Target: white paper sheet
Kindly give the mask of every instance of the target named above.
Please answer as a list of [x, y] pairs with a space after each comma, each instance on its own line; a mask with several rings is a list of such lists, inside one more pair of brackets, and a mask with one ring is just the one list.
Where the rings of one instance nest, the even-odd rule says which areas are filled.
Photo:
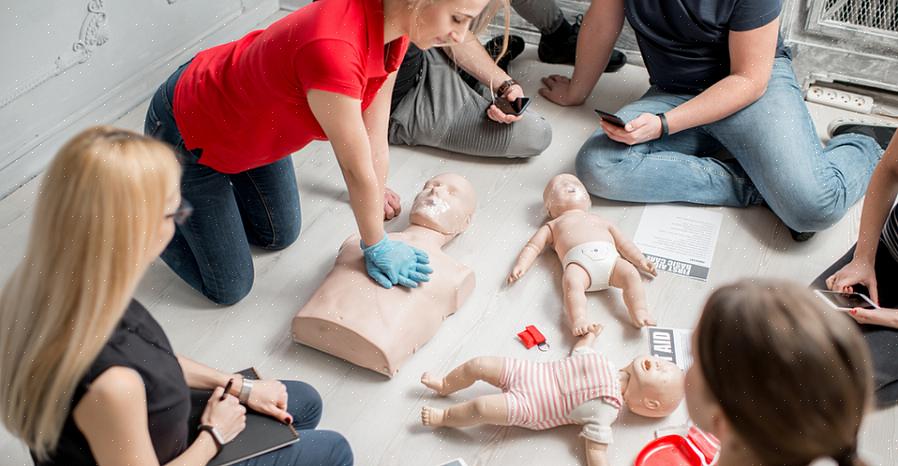
[[691, 366], [692, 362], [691, 344], [692, 330], [690, 329], [667, 328], [661, 327], [649, 327], [649, 348], [651, 356], [655, 356], [672, 362], [685, 371]]
[[645, 209], [638, 226], [634, 241], [648, 259], [655, 263], [658, 270], [707, 281], [723, 217], [721, 213], [700, 208], [668, 205], [648, 205]]

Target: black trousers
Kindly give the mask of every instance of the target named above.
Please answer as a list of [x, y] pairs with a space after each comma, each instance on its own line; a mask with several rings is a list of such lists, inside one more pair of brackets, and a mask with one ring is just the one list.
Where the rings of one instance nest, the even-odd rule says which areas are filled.
[[[872, 355], [875, 378], [875, 386], [877, 401], [880, 406], [888, 406], [898, 402], [898, 329], [889, 328], [875, 325], [858, 324], [867, 342]], [[877, 250], [875, 268], [880, 306], [887, 308], [898, 308], [898, 287], [894, 287], [898, 279], [898, 264], [881, 241]], [[811, 286], [815, 289], [826, 289], [826, 279], [852, 260], [855, 248], [853, 246], [848, 252], [815, 280]], [[854, 287], [855, 291], [867, 294], [866, 288], [861, 285]]]

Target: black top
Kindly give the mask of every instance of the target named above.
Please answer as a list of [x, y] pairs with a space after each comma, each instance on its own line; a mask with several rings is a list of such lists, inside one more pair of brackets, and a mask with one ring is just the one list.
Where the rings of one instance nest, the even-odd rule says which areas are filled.
[[39, 462], [35, 459], [36, 466], [79, 466], [96, 464], [87, 441], [75, 424], [72, 412], [86, 392], [92, 382], [110, 367], [121, 366], [133, 369], [142, 377], [146, 392], [149, 431], [153, 446], [160, 463], [169, 462], [184, 451], [188, 445], [188, 417], [190, 410], [190, 393], [181, 368], [161, 327], [140, 303], [133, 300], [109, 340], [76, 388], [57, 448], [48, 462]]
[[[730, 31], [748, 31], [768, 24], [779, 16], [783, 0], [625, 0], [625, 13], [630, 24], [633, 28], [652, 84], [667, 92], [681, 94], [698, 94], [730, 74], [730, 59], [728, 45], [728, 35]], [[787, 56], [780, 36], [777, 43], [776, 57]]]
[[392, 94], [391, 103], [391, 112], [398, 104], [407, 93], [412, 90], [417, 83], [420, 72], [423, 66], [423, 51], [411, 43], [410, 43], [399, 69], [397, 71], [397, 75]]
[[898, 262], [898, 208], [893, 208], [884, 226], [881, 237], [881, 241], [885, 244], [895, 261]]

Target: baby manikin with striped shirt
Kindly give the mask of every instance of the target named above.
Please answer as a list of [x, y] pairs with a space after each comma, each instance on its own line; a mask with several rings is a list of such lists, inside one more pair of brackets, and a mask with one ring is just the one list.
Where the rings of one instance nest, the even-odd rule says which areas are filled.
[[499, 357], [480, 357], [472, 359], [456, 368], [442, 379], [426, 373], [421, 378], [422, 383], [443, 397], [468, 387], [480, 379], [501, 389], [503, 393], [487, 395], [443, 409], [426, 406], [422, 407], [422, 424], [429, 426], [463, 427], [485, 424], [525, 427], [534, 430], [543, 430], [562, 425], [577, 424], [583, 427], [580, 436], [585, 439], [590, 464], [607, 464], [605, 456], [608, 445], [612, 443], [612, 426], [624, 404], [635, 414], [652, 418], [666, 417], [678, 407], [684, 397], [684, 372], [673, 363], [656, 357], [640, 356], [619, 371], [607, 357], [597, 353], [591, 346], [601, 328], [594, 324], [588, 333], [579, 339], [569, 357], [557, 361], [539, 362]]

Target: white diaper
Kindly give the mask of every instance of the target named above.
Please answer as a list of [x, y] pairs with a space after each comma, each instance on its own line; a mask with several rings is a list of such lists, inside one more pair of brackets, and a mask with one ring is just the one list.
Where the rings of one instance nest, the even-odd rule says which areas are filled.
[[608, 288], [610, 279], [619, 254], [615, 247], [612, 243], [604, 241], [597, 241], [582, 244], [571, 249], [562, 260], [564, 269], [571, 263], [576, 263], [585, 269], [590, 278], [591, 282], [589, 288], [585, 291], [600, 291]]

